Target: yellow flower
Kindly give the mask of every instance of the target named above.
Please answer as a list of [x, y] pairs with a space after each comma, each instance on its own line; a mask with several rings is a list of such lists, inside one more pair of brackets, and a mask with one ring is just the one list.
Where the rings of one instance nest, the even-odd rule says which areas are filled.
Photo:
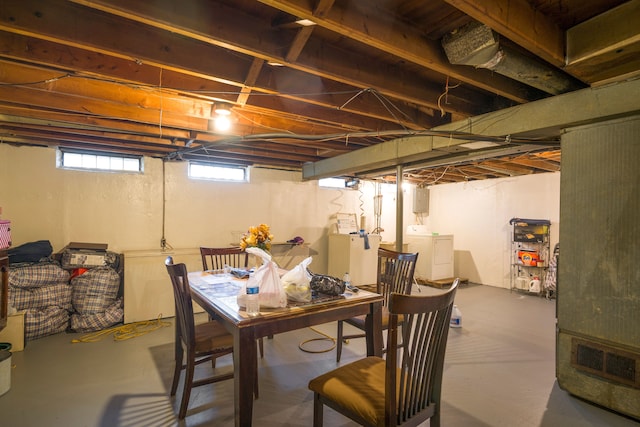
[[248, 230], [248, 234], [244, 234], [240, 242], [240, 248], [245, 249], [248, 247], [256, 247], [260, 248], [264, 250], [270, 250], [271, 246], [271, 241], [273, 240], [273, 236], [270, 232], [270, 227], [266, 224], [261, 224], [258, 226], [251, 226]]

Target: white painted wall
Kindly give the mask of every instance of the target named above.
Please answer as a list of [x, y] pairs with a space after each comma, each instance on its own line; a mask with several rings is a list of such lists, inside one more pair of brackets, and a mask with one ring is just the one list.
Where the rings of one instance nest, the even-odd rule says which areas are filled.
[[106, 173], [56, 169], [56, 150], [48, 148], [18, 147], [0, 143], [0, 205], [3, 209], [2, 218], [12, 220], [13, 246], [36, 240], [50, 240], [56, 252], [71, 241], [109, 243], [109, 249], [118, 252], [137, 250], [159, 250], [163, 231], [163, 181], [165, 185], [166, 205], [164, 236], [174, 249], [196, 248], [201, 245], [224, 246], [239, 242], [239, 235], [253, 225], [269, 223], [276, 241], [285, 241], [299, 235], [310, 244], [310, 254], [314, 257], [311, 270], [326, 273], [327, 232], [336, 212], [356, 212], [359, 208], [358, 191], [318, 188], [317, 181], [301, 182], [301, 173], [266, 169], [251, 169], [251, 184], [194, 180], [187, 178], [187, 162], [165, 163], [165, 176], [163, 180], [163, 163], [160, 159], [144, 158], [144, 174]]
[[465, 277], [473, 282], [500, 287], [509, 288], [509, 267], [512, 229], [508, 221], [513, 217], [539, 219], [547, 219], [551, 221], [550, 237], [551, 250], [558, 241], [559, 231], [559, 205], [560, 173], [546, 173], [512, 178], [508, 178], [439, 185], [430, 187], [430, 207], [429, 218], [425, 222], [431, 231], [443, 234], [453, 234], [455, 255], [454, 270], [456, 276]]
[[[312, 270], [323, 273], [327, 267], [327, 235], [335, 222], [335, 213], [350, 212], [365, 216], [366, 230], [370, 232], [376, 225], [373, 209], [376, 186], [373, 182], [362, 182], [359, 191], [318, 188], [317, 181], [301, 182], [301, 173], [256, 168], [251, 170], [251, 184], [192, 180], [187, 178], [187, 163], [166, 163], [163, 177], [163, 163], [160, 159], [144, 158], [145, 170], [143, 174], [102, 173], [56, 169], [56, 149], [0, 145], [0, 205], [3, 209], [2, 218], [11, 220], [14, 246], [36, 240], [50, 240], [56, 252], [72, 241], [109, 243], [109, 249], [118, 252], [141, 250], [159, 250], [163, 231], [168, 243], [175, 249], [192, 249], [201, 245], [224, 246], [237, 241], [239, 235], [252, 225], [264, 222], [270, 225], [277, 241], [285, 241], [299, 234], [310, 244], [310, 252], [313, 257]], [[473, 282], [509, 288], [509, 247], [511, 229], [507, 221], [513, 217], [550, 219], [552, 248], [558, 239], [560, 173], [550, 173], [520, 177], [431, 186], [428, 215], [413, 215], [413, 188], [403, 192], [404, 225], [425, 224], [431, 232], [454, 235], [455, 273]], [[395, 185], [382, 184], [380, 188], [383, 195], [381, 223], [382, 242], [395, 242], [396, 196]], [[166, 202], [165, 221], [163, 228], [163, 182]]]

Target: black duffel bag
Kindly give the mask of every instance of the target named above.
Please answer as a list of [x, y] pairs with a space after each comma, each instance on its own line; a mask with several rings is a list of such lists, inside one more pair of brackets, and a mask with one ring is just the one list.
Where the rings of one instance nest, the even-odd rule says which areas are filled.
[[39, 241], [31, 242], [9, 249], [8, 254], [10, 264], [27, 263], [32, 263], [39, 262], [41, 259], [50, 257], [53, 252], [53, 248], [49, 240], [41, 240]]
[[311, 275], [310, 286], [311, 290], [327, 295], [333, 296], [337, 296], [342, 294], [345, 292], [346, 286], [345, 282], [338, 278], [332, 276], [319, 274], [315, 274], [308, 270], [309, 274]]

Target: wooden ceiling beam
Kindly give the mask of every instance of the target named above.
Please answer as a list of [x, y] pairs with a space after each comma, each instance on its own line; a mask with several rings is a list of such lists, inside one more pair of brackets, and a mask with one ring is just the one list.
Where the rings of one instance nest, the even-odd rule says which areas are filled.
[[[152, 111], [156, 120], [140, 119], [149, 123], [159, 123], [158, 114], [166, 115], [175, 114], [179, 116], [209, 119], [211, 102], [195, 98], [186, 97], [163, 90], [159, 87], [151, 88], [143, 88], [126, 85], [51, 71], [0, 60], [0, 65], [3, 69], [3, 84], [16, 88], [60, 94], [89, 100], [104, 101], [105, 105], [114, 104], [128, 105], [147, 112]], [[135, 114], [128, 117], [138, 119]], [[75, 106], [69, 106], [68, 110], [72, 110]], [[90, 115], [93, 110], [86, 109]]]
[[89, 145], [96, 147], [109, 148], [112, 146], [121, 149], [138, 152], [142, 151], [151, 152], [162, 152], [169, 153], [176, 150], [176, 146], [162, 142], [149, 140], [145, 141], [125, 140], [119, 138], [119, 135], [112, 134], [108, 135], [102, 135], [94, 133], [90, 135], [86, 132], [81, 134], [70, 132], [66, 129], [38, 128], [31, 126], [27, 129], [0, 123], [0, 129], [3, 134], [16, 134], [17, 129], [21, 138], [25, 138], [30, 141], [56, 141], [56, 145], [62, 145], [78, 147]]
[[[14, 103], [96, 116], [129, 121], [134, 121], [168, 127], [178, 127], [200, 131], [207, 131], [210, 117], [210, 102], [166, 93], [158, 89], [152, 90], [79, 77], [48, 71], [0, 60], [3, 67], [5, 86], [0, 87], [0, 92]], [[238, 111], [243, 117], [237, 121], [244, 128], [238, 129], [244, 134], [253, 134], [261, 132], [270, 132], [275, 128], [294, 133], [306, 133], [315, 128], [318, 133], [330, 133], [363, 130], [359, 126], [350, 128], [340, 120], [349, 119], [349, 113], [332, 112], [334, 117], [332, 123], [319, 121], [312, 123], [301, 115], [287, 115], [288, 122], [284, 122], [282, 117], [274, 117], [271, 111], [248, 108], [242, 112]], [[305, 112], [310, 113], [315, 107], [307, 106]], [[46, 82], [35, 85], [29, 83], [46, 80]], [[78, 80], [82, 80], [84, 84], [78, 84]], [[14, 83], [13, 87], [5, 83]]]
[[346, 8], [335, 5], [323, 16], [314, 16], [311, 2], [300, 0], [258, 0], [263, 3], [298, 17], [309, 19], [334, 32], [389, 53], [465, 83], [499, 95], [520, 103], [533, 100], [532, 91], [527, 87], [510, 79], [487, 72], [480, 72], [454, 66], [447, 60], [443, 50], [438, 43], [429, 41], [422, 32], [410, 27], [397, 25], [393, 14], [376, 11], [372, 6], [364, 13], [356, 8]]
[[[128, 39], [154, 38], [153, 44], [141, 40], [142, 46], [133, 46], [129, 43], [130, 52], [120, 54], [164, 64], [168, 67], [180, 67], [204, 74], [204, 64], [214, 59], [210, 46], [216, 46], [263, 59], [268, 62], [285, 62], [282, 45], [291, 45], [292, 38], [273, 28], [270, 23], [251, 15], [241, 13], [237, 10], [202, 0], [192, 3], [190, 7], [176, 7], [174, 0], [160, 0], [152, 2], [132, 2], [125, 0], [74, 0], [79, 4], [131, 20], [132, 26], [125, 29]], [[395, 79], [388, 79], [390, 69], [381, 65], [374, 70], [363, 66], [368, 60], [341, 52], [331, 46], [321, 44], [322, 56], [320, 62], [316, 56], [309, 57], [302, 51], [297, 61], [286, 65], [313, 75], [334, 80], [360, 88], [374, 87], [388, 96], [437, 110], [437, 99], [443, 90], [416, 74], [403, 73], [405, 84], [401, 84]], [[95, 33], [74, 27], [75, 38], [84, 40], [98, 49], [113, 48], [117, 41], [109, 39], [96, 38]], [[487, 73], [491, 81], [483, 89], [492, 94], [500, 91], [495, 84], [501, 81], [501, 77]], [[447, 107], [447, 111], [469, 115], [477, 114], [478, 110], [468, 111], [452, 102]], [[92, 26], [101, 25], [109, 19], [93, 16]], [[143, 23], [154, 28], [136, 29], [135, 22]], [[73, 11], [77, 14], [87, 14], [77, 6]], [[36, 0], [7, 0], [22, 3]], [[197, 50], [192, 46], [201, 41]], [[56, 13], [68, 15], [69, 11]], [[208, 20], [200, 19], [204, 14]], [[528, 99], [519, 98], [520, 103]], [[244, 28], [240, 33], [236, 28]], [[72, 37], [66, 37], [68, 43]], [[184, 36], [179, 39], [176, 34]], [[312, 11], [306, 15], [312, 16]]]
[[0, 121], [5, 121], [13, 123], [24, 123], [28, 125], [36, 125], [43, 124], [47, 126], [53, 126], [83, 130], [113, 131], [122, 135], [141, 136], [147, 135], [159, 139], [170, 139], [175, 138], [187, 140], [191, 138], [190, 131], [181, 129], [167, 128], [162, 129], [162, 136], [160, 136], [158, 126], [111, 119], [80, 114], [49, 110], [33, 106], [27, 106], [9, 105], [0, 103]]
[[162, 112], [158, 109], [151, 109], [87, 98], [79, 96], [28, 87], [0, 86], [0, 99], [10, 99], [13, 104], [20, 104], [26, 106], [33, 106], [43, 109], [53, 109], [63, 112], [129, 121], [135, 117], [135, 121], [150, 124], [159, 124], [159, 127], [177, 127], [191, 129], [207, 130], [208, 118], [199, 118], [182, 115], [166, 110]]
[[[203, 152], [199, 151], [186, 153], [183, 156], [190, 159], [200, 157], [202, 161], [232, 161], [241, 162], [245, 164], [264, 164], [265, 160], [265, 154], [257, 150], [245, 149], [241, 147], [229, 149], [219, 150], [214, 147], [206, 147], [206, 157]], [[289, 167], [299, 169], [302, 163], [304, 163], [304, 158], [297, 156], [282, 155], [278, 157], [273, 157], [273, 162], [268, 163], [271, 165], [276, 165]]]
[[[330, 112], [335, 111], [357, 92], [356, 88], [303, 73], [299, 71], [280, 67], [263, 67], [259, 75], [254, 77], [255, 70], [247, 69], [243, 60], [233, 55], [222, 57], [220, 63], [226, 64], [213, 71], [216, 75], [227, 76], [221, 81], [187, 74], [125, 59], [70, 46], [66, 46], [46, 40], [0, 31], [0, 55], [21, 61], [36, 63], [53, 68], [61, 73], [66, 71], [79, 75], [95, 78], [108, 78], [127, 84], [158, 88], [161, 84], [164, 89], [205, 99], [232, 102], [237, 101], [240, 83], [235, 85], [228, 82], [234, 73], [246, 73], [245, 88], [255, 77], [257, 81], [250, 87], [254, 92], [259, 92], [261, 97], [277, 96], [322, 107]], [[429, 128], [443, 123], [441, 118], [436, 119], [413, 108], [402, 106], [405, 115], [400, 115], [397, 122], [377, 100], [373, 103], [364, 101], [361, 96], [352, 100], [340, 110], [368, 118], [417, 129]], [[314, 117], [322, 121], [325, 110], [319, 109], [314, 112]], [[323, 88], [326, 93], [318, 91], [311, 96], [304, 96], [310, 89]], [[351, 117], [345, 116], [342, 121], [348, 123]], [[251, 67], [263, 60], [255, 59]], [[369, 130], [376, 130], [379, 126], [372, 126]]]
[[590, 83], [604, 83], [613, 78], [619, 79], [621, 75], [629, 78], [640, 75], [640, 0], [631, 0], [602, 14], [575, 26], [567, 30], [567, 71]]
[[106, 80], [126, 84], [157, 88], [162, 85], [163, 89], [211, 100], [215, 99], [232, 102], [239, 89], [240, 84], [236, 85], [229, 83], [235, 73], [245, 73], [247, 69], [247, 62], [236, 59], [227, 61], [225, 57], [225, 66], [215, 70], [218, 78], [210, 76], [205, 78], [161, 68], [150, 64], [135, 61], [130, 58], [123, 58], [47, 40], [15, 33], [0, 31], [0, 57], [15, 59], [22, 62], [36, 64], [61, 72], [68, 72], [75, 75]]
[[331, 110], [344, 111], [388, 122], [403, 127], [414, 129], [429, 129], [437, 123], [448, 122], [447, 118], [442, 118], [439, 113], [435, 117], [432, 109], [426, 109], [418, 105], [397, 105], [398, 111], [397, 117], [393, 117], [379, 99], [372, 96], [370, 91], [361, 91], [354, 87], [340, 82], [309, 75], [301, 71], [284, 67], [267, 67], [268, 71], [262, 73], [258, 82], [259, 87], [271, 85], [277, 86], [279, 95], [284, 99], [291, 99], [325, 107]]
[[251, 92], [251, 87], [255, 86], [256, 82], [265, 62], [263, 59], [258, 58], [254, 58], [248, 73], [247, 78], [246, 78], [236, 101], [239, 106], [245, 106]]
[[476, 164], [476, 167], [486, 170], [492, 171], [501, 174], [508, 176], [515, 176], [532, 173], [531, 168], [524, 167], [520, 167], [514, 164], [510, 163], [506, 161], [495, 159], [484, 161], [480, 164]]
[[519, 156], [508, 160], [513, 164], [519, 165], [534, 169], [541, 170], [548, 172], [555, 172], [560, 171], [561, 167], [559, 162], [547, 160], [538, 157], [534, 155], [528, 155], [524, 156]]
[[481, 162], [470, 165], [462, 165], [457, 167], [462, 173], [465, 178], [469, 180], [474, 180], [490, 178], [499, 178], [511, 176], [510, 174], [504, 171], [497, 170], [493, 168], [485, 168]]
[[164, 138], [160, 139], [156, 137], [148, 136], [133, 135], [115, 132], [108, 132], [104, 131], [53, 126], [48, 124], [42, 125], [6, 122], [0, 121], [0, 128], [7, 130], [16, 131], [23, 135], [37, 134], [43, 136], [48, 136], [55, 139], [62, 139], [71, 142], [91, 142], [104, 141], [104, 144], [108, 146], [109, 142], [127, 144], [139, 147], [151, 145], [157, 147], [176, 145], [171, 141], [177, 141], [177, 138]]

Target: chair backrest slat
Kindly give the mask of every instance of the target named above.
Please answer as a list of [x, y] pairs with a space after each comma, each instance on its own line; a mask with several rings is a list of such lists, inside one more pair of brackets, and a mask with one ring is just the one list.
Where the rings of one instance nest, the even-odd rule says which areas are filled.
[[185, 344], [190, 345], [192, 349], [195, 345], [195, 328], [193, 308], [187, 270], [185, 264], [173, 264], [172, 257], [167, 257], [165, 264], [171, 280], [174, 293], [176, 322], [177, 331], [176, 336], [180, 338]]
[[248, 266], [248, 256], [249, 254], [239, 247], [226, 247], [222, 248], [206, 247], [200, 247], [200, 251], [202, 260], [203, 270], [220, 270], [227, 266], [239, 268], [243, 268]]
[[[387, 342], [386, 377], [386, 425], [393, 426], [400, 425], [410, 420], [412, 425], [427, 419], [435, 413], [436, 402], [440, 402], [442, 373], [450, 321], [455, 295], [460, 280], [456, 279], [449, 290], [441, 294], [426, 296], [409, 295], [397, 293], [391, 294], [388, 307], [390, 314]], [[399, 327], [401, 317], [403, 319], [402, 328]]]
[[378, 251], [377, 292], [384, 296], [383, 304], [387, 306], [389, 297], [393, 293], [411, 294], [416, 262], [418, 257], [418, 253], [402, 253], [380, 248]]

